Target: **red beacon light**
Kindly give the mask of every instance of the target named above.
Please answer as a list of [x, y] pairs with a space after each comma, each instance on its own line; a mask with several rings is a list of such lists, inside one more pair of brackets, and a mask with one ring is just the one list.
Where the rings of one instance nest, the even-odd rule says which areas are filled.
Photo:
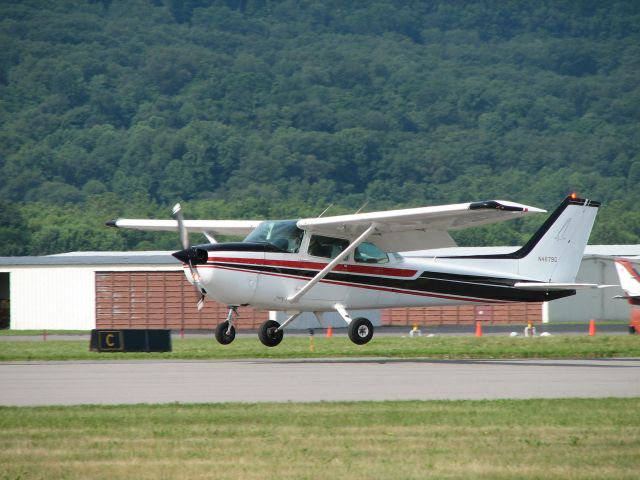
[[577, 194], [576, 192], [572, 192], [570, 195], [570, 198], [573, 200], [577, 199]]

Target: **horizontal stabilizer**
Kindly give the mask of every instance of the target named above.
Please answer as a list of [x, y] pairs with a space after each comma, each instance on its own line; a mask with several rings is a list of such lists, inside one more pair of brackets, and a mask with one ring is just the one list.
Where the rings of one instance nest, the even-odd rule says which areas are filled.
[[584, 289], [605, 288], [616, 287], [619, 285], [604, 285], [585, 283], [552, 283], [530, 282], [516, 282], [513, 287], [522, 289], [536, 291], [559, 290], [573, 290]]

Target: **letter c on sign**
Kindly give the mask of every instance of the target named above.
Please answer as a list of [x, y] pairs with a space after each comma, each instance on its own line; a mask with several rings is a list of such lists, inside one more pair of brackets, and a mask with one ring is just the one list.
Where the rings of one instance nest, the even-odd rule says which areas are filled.
[[114, 334], [112, 333], [110, 333], [106, 335], [105, 340], [107, 346], [110, 347], [114, 347], [115, 345], [115, 344], [113, 340]]

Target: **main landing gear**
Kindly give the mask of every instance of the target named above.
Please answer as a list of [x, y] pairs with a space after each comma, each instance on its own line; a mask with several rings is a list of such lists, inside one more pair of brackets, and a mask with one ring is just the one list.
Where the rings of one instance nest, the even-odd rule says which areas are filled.
[[[341, 305], [336, 305], [335, 309], [342, 317], [348, 325], [348, 335], [350, 340], [357, 345], [363, 345], [369, 342], [372, 338], [374, 333], [374, 329], [371, 321], [363, 317], [352, 319], [346, 309]], [[284, 333], [284, 328], [298, 317], [302, 313], [299, 312], [292, 315], [285, 321], [281, 324], [274, 320], [267, 320], [260, 327], [258, 331], [258, 336], [261, 343], [268, 347], [274, 347], [280, 344], [283, 339]], [[230, 306], [228, 315], [226, 320], [217, 326], [215, 333], [216, 340], [221, 344], [226, 345], [231, 343], [235, 338], [235, 329], [233, 325], [234, 319], [238, 317], [237, 306]], [[320, 322], [321, 313], [315, 313]]]
[[278, 345], [282, 341], [284, 332], [283, 331], [280, 324], [276, 321], [272, 320], [268, 320], [261, 325], [258, 332], [259, 339], [263, 345], [269, 347], [273, 347]]
[[351, 341], [356, 344], [361, 345], [368, 343], [372, 339], [374, 331], [372, 323], [367, 319], [363, 317], [359, 317], [350, 322], [348, 329], [348, 335]]
[[266, 347], [273, 347], [278, 345], [282, 341], [284, 332], [283, 331], [284, 327], [297, 318], [301, 313], [301, 311], [290, 316], [286, 321], [281, 324], [274, 320], [268, 320], [261, 325], [258, 332], [259, 339]]

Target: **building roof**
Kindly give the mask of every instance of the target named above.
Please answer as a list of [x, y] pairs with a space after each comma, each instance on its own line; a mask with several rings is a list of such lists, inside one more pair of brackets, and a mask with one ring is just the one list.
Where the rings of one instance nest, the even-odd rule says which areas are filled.
[[[405, 256], [410, 257], [436, 257], [453, 255], [457, 256], [476, 255], [490, 255], [505, 254], [513, 252], [521, 248], [516, 246], [492, 246], [488, 247], [459, 247], [436, 249], [407, 252], [401, 253]], [[614, 257], [618, 256], [625, 257], [631, 257], [640, 256], [640, 245], [587, 245], [585, 249], [584, 258], [609, 257]]]
[[[159, 265], [176, 266], [181, 263], [172, 256], [173, 251], [131, 251], [129, 252], [73, 252], [43, 256], [0, 257], [0, 267], [23, 266], [68, 266], [115, 265]], [[611, 257], [615, 256], [640, 257], [640, 245], [588, 245], [585, 250], [585, 258]], [[458, 255], [497, 254], [509, 253], [520, 247], [476, 247], [462, 248], [458, 247], [455, 252]], [[447, 248], [403, 253], [407, 256], [443, 256], [452, 254], [452, 250]]]
[[138, 252], [73, 252], [44, 256], [0, 257], [0, 266], [41, 266], [93, 265], [180, 265], [179, 261], [173, 257], [169, 251], [140, 251]]

